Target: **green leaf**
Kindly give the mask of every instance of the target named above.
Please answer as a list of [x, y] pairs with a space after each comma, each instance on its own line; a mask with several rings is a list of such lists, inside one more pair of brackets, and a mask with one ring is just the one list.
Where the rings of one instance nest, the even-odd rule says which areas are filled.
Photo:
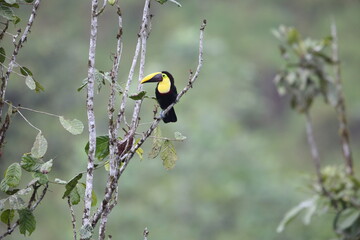
[[37, 93], [38, 93], [45, 90], [44, 88], [38, 81], [34, 80], [36, 86], [35, 91]]
[[93, 229], [91, 225], [89, 224], [85, 225], [83, 225], [80, 230], [80, 238], [83, 239], [91, 239], [93, 233]]
[[[109, 155], [109, 137], [107, 136], [100, 136], [96, 138], [96, 148], [95, 157], [99, 160], [101, 161]], [[88, 142], [85, 147], [85, 151], [87, 155], [88, 154], [89, 148], [89, 142]]]
[[[87, 79], [84, 79], [83, 84], [77, 89], [78, 92], [80, 92], [84, 87], [87, 86]], [[86, 81], [85, 80], [86, 80]], [[85, 82], [84, 81], [85, 81]]]
[[[144, 151], [143, 149], [139, 147], [136, 151], [137, 155], [139, 156], [141, 160], [143, 159], [143, 155]], [[135, 145], [142, 139], [137, 139], [134, 144]]]
[[352, 208], [348, 208], [341, 212], [338, 222], [337, 227], [338, 225], [338, 229], [342, 231], [352, 226], [359, 217], [360, 216], [360, 212], [358, 209]]
[[278, 233], [282, 232], [285, 228], [286, 225], [292, 221], [295, 217], [299, 215], [299, 213], [305, 209], [312, 207], [315, 203], [316, 205], [317, 197], [313, 197], [313, 198], [306, 200], [302, 202], [288, 211], [278, 226], [276, 230]]
[[146, 95], [146, 91], [142, 91], [136, 94], [130, 95], [129, 98], [131, 98], [133, 100], [142, 100]]
[[41, 131], [40, 130], [36, 137], [35, 141], [31, 150], [31, 152], [32, 156], [36, 158], [40, 158], [44, 156], [47, 150], [48, 145], [47, 141], [43, 135]]
[[82, 134], [84, 127], [83, 123], [79, 120], [76, 119], [70, 120], [65, 119], [63, 116], [60, 116], [59, 119], [62, 126], [69, 132], [74, 135]]
[[22, 157], [21, 163], [20, 164], [23, 169], [29, 172], [34, 172], [39, 171], [41, 167], [44, 162], [40, 159], [32, 157], [31, 154], [24, 154]]
[[179, 7], [182, 7], [180, 3], [179, 3], [175, 0], [167, 0], [175, 4]]
[[9, 189], [10, 188], [7, 184], [5, 180], [5, 177], [0, 183], [0, 189], [1, 191], [6, 193]]
[[93, 207], [97, 205], [97, 196], [94, 190], [92, 190], [92, 194], [91, 199], [92, 203], [91, 201], [91, 206]]
[[39, 179], [37, 180], [39, 184], [44, 185], [48, 183], [49, 182], [47, 174], [44, 174], [40, 172], [35, 172], [33, 175], [33, 177]]
[[32, 72], [26, 67], [20, 67], [20, 71], [22, 75], [27, 76], [33, 76]]
[[4, 17], [6, 19], [11, 21], [15, 21], [16, 20], [16, 16], [14, 14], [13, 10], [9, 7], [4, 5], [0, 5], [0, 16]]
[[1, 214], [0, 218], [2, 222], [9, 226], [13, 219], [15, 215], [15, 210], [13, 209], [8, 209], [4, 211]]
[[154, 129], [153, 134], [154, 136], [151, 150], [148, 156], [151, 159], [153, 159], [157, 157], [161, 151], [162, 146], [164, 142], [163, 138], [162, 140], [161, 130], [159, 126]]
[[161, 4], [163, 4], [167, 2], [168, 1], [175, 3], [177, 6], [181, 7], [181, 4], [174, 0], [155, 0]]
[[292, 28], [292, 27], [288, 29], [287, 36], [287, 41], [290, 45], [295, 43], [299, 42], [300, 36], [299, 32], [294, 28]]
[[48, 161], [41, 165], [40, 172], [44, 174], [48, 174], [51, 170], [53, 164], [53, 160], [52, 159]]
[[16, 3], [16, 0], [5, 0], [5, 2], [11, 5]]
[[64, 199], [65, 197], [69, 196], [69, 195], [71, 192], [76, 186], [78, 182], [81, 178], [82, 177], [82, 173], [80, 173], [77, 175], [68, 182], [65, 186], [66, 191], [64, 193], [62, 198]]
[[0, 47], [0, 63], [4, 63], [5, 59], [6, 59], [6, 55], [5, 50], [3, 47]]
[[18, 16], [14, 16], [12, 21], [13, 21], [14, 24], [16, 24], [20, 22], [21, 20]]
[[67, 184], [67, 181], [62, 180], [58, 178], [56, 178], [55, 177], [54, 182], [58, 184], [65, 185]]
[[26, 84], [30, 90], [35, 90], [36, 88], [36, 84], [33, 78], [31, 77], [33, 76], [28, 75], [27, 77], [26, 75], [25, 82]]
[[19, 185], [22, 173], [20, 164], [18, 163], [13, 163], [6, 169], [4, 180], [6, 185], [10, 187], [15, 187]]
[[31, 210], [30, 210], [26, 208], [24, 209], [22, 209], [18, 210], [19, 218], [19, 225], [20, 233], [25, 235], [25, 237], [27, 232], [29, 234], [29, 237], [34, 230], [35, 230], [36, 226], [36, 221], [34, 216]]
[[72, 191], [71, 191], [69, 195], [71, 204], [73, 205], [77, 205], [80, 201], [81, 198], [80, 197], [78, 190], [78, 186], [77, 186], [75, 187], [74, 187]]
[[167, 140], [165, 140], [162, 149], [161, 154], [161, 158], [163, 162], [163, 167], [164, 165], [165, 169], [169, 170], [175, 167], [176, 162], [178, 158], [177, 157], [176, 151], [174, 146], [171, 141]]
[[184, 136], [179, 132], [175, 132], [174, 135], [176, 140], [183, 141], [188, 137]]
[[104, 168], [108, 173], [110, 169], [110, 165], [109, 161], [106, 161], [105, 166], [104, 164]]

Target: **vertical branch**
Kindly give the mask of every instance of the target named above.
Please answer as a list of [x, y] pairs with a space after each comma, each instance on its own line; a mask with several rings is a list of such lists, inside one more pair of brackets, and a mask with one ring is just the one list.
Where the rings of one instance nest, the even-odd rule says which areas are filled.
[[82, 219], [82, 223], [83, 227], [89, 225], [89, 220], [91, 205], [91, 201], [93, 186], [93, 177], [94, 165], [96, 142], [96, 131], [94, 109], [94, 92], [95, 70], [95, 62], [96, 42], [97, 38], [98, 18], [97, 14], [98, 2], [97, 0], [92, 0], [91, 13], [91, 23], [90, 44], [89, 48], [88, 69], [87, 100], [86, 98], [87, 112], [88, 121], [89, 137], [89, 144], [88, 159], [86, 180], [86, 184], [84, 200], [84, 210]]
[[16, 65], [16, 58], [18, 54], [20, 49], [26, 41], [29, 34], [35, 18], [37, 13], [38, 8], [40, 4], [40, 0], [36, 0], [33, 5], [32, 12], [30, 16], [26, 27], [22, 35], [17, 44], [15, 44], [15, 47], [12, 55], [6, 72], [4, 77], [1, 78], [2, 82], [0, 88], [0, 119], [1, 121], [3, 106], [4, 106], [5, 96], [7, 86], [10, 75], [12, 73], [13, 69]]
[[121, 10], [119, 6], [117, 10], [118, 18], [118, 26], [117, 43], [116, 52], [114, 58], [113, 65], [110, 76], [111, 76], [111, 83], [110, 87], [111, 87], [108, 106], [109, 128], [109, 134], [110, 142], [109, 146], [110, 166], [110, 176], [115, 176], [115, 172], [117, 168], [117, 163], [116, 159], [117, 153], [116, 154], [117, 144], [117, 125], [114, 121], [115, 101], [116, 91], [116, 87], [118, 76], [118, 72], [121, 59], [122, 49], [122, 30], [123, 32], [122, 23], [122, 19]]
[[353, 162], [351, 149], [350, 144], [350, 140], [346, 114], [345, 100], [343, 95], [342, 84], [340, 64], [339, 59], [338, 52], [338, 48], [337, 41], [338, 43], [337, 34], [337, 30], [334, 21], [331, 26], [332, 46], [332, 56], [334, 64], [334, 72], [335, 80], [334, 82], [336, 86], [337, 90], [338, 98], [338, 102], [335, 108], [336, 109], [339, 125], [339, 135], [341, 139], [342, 149], [343, 154], [345, 162], [346, 170], [347, 174], [353, 175]]
[[68, 200], [69, 210], [70, 208], [71, 219], [73, 231], [74, 240], [77, 240], [76, 224], [76, 220], [74, 210], [70, 200], [70, 196], [68, 196]]
[[308, 143], [310, 148], [312, 157], [315, 167], [317, 178], [317, 180], [323, 194], [328, 197], [332, 205], [335, 209], [339, 209], [338, 208], [337, 204], [332, 195], [325, 187], [323, 183], [323, 179], [321, 175], [321, 162], [320, 157], [316, 143], [314, 136], [314, 133], [312, 124], [309, 112], [307, 111], [305, 112], [306, 122], [306, 131]]
[[[142, 89], [144, 87], [140, 83], [140, 82], [144, 75], [145, 61], [146, 53], [147, 39], [149, 35], [150, 31], [150, 0], [145, 0], [145, 6], [143, 12], [143, 16], [141, 29], [139, 34], [141, 39], [141, 52], [140, 57], [139, 76], [138, 81], [139, 83], [137, 89], [139, 93]], [[142, 102], [142, 100], [138, 100], [135, 104], [132, 120], [131, 124], [131, 128], [129, 136], [132, 136], [135, 132], [138, 125], [139, 119], [139, 115]]]
[[[117, 9], [118, 19], [118, 26], [117, 43], [116, 52], [114, 57], [113, 66], [111, 72], [111, 90], [109, 98], [108, 110], [109, 124], [109, 159], [110, 167], [108, 179], [107, 178], [106, 192], [108, 192], [115, 177], [118, 166], [119, 161], [117, 159], [118, 152], [117, 147], [117, 137], [118, 133], [117, 122], [114, 122], [115, 101], [116, 89], [116, 85], [118, 77], [118, 73], [122, 52], [122, 30], [123, 32], [122, 23], [122, 19], [121, 10], [119, 5]], [[99, 239], [105, 239], [105, 232], [108, 216], [111, 210], [107, 205], [101, 216], [101, 220], [99, 230]]]
[[322, 186], [321, 167], [321, 162], [317, 146], [314, 138], [314, 134], [311, 120], [309, 112], [307, 112], [305, 113], [306, 121], [306, 129], [307, 139], [311, 152], [312, 157], [315, 167], [318, 183]]
[[144, 230], [143, 234], [144, 238], [144, 240], [148, 240], [149, 230], [148, 232], [147, 226]]

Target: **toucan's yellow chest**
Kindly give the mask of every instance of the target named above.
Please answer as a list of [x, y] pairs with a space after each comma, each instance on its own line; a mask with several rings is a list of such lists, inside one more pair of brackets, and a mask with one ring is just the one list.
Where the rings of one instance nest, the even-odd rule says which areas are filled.
[[170, 91], [171, 85], [170, 79], [168, 77], [164, 77], [162, 81], [158, 83], [157, 88], [158, 92], [162, 94], [168, 93]]

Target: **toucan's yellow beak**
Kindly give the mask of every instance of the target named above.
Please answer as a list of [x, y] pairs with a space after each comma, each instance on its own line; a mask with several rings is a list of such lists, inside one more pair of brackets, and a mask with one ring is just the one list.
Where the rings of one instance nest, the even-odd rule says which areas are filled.
[[146, 82], [159, 82], [163, 80], [162, 77], [162, 73], [160, 72], [157, 72], [150, 74], [146, 76], [142, 79], [140, 83], [142, 84]]

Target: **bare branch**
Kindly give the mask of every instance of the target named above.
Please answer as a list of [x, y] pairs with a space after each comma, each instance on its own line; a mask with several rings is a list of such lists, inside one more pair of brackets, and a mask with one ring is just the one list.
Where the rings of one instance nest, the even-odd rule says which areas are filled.
[[308, 143], [310, 148], [312, 157], [315, 167], [317, 177], [317, 181], [320, 187], [323, 194], [328, 197], [333, 207], [336, 209], [338, 208], [336, 201], [334, 201], [334, 199], [331, 194], [325, 187], [323, 183], [323, 179], [321, 173], [321, 162], [319, 153], [316, 142], [314, 137], [314, 133], [310, 116], [309, 112], [305, 112], [306, 122], [306, 131]]
[[89, 135], [89, 144], [88, 159], [86, 181], [86, 186], [84, 200], [84, 210], [82, 220], [82, 225], [85, 226], [89, 225], [89, 221], [91, 205], [91, 201], [93, 185], [93, 178], [94, 164], [96, 145], [96, 130], [94, 108], [94, 93], [95, 71], [95, 63], [96, 45], [97, 39], [98, 17], [96, 14], [98, 6], [98, 0], [92, 0], [91, 13], [91, 22], [90, 43], [89, 47], [88, 70], [87, 99], [86, 98]]
[[68, 204], [71, 216], [71, 219], [73, 231], [74, 240], [78, 239], [77, 238], [76, 225], [76, 220], [74, 210], [70, 200], [70, 196], [68, 196]]
[[148, 240], [149, 230], [148, 232], [147, 226], [144, 230], [143, 234], [144, 238], [144, 240]]
[[314, 136], [314, 134], [311, 120], [310, 115], [307, 111], [305, 114], [306, 118], [306, 131], [308, 143], [311, 151], [311, 155], [314, 163], [317, 177], [319, 184], [322, 185], [321, 170], [321, 162], [318, 150]]
[[350, 144], [350, 139], [347, 121], [346, 113], [345, 100], [343, 95], [342, 84], [341, 72], [339, 59], [338, 52], [338, 48], [337, 41], [338, 43], [337, 34], [337, 30], [334, 21], [331, 26], [332, 46], [332, 59], [334, 63], [334, 67], [335, 83], [337, 89], [338, 99], [338, 103], [335, 108], [337, 113], [339, 125], [339, 133], [341, 140], [342, 146], [342, 150], [345, 162], [346, 170], [347, 174], [353, 175], [353, 162], [351, 149]]
[[96, 14], [96, 16], [98, 16], [104, 12], [102, 11], [104, 11], [108, 0], [103, 0], [103, 5], [102, 6]]
[[[111, 184], [115, 178], [116, 172], [119, 166], [118, 156], [118, 150], [117, 143], [118, 133], [117, 122], [114, 122], [115, 101], [116, 89], [116, 84], [118, 77], [118, 71], [120, 63], [122, 52], [122, 19], [121, 10], [119, 5], [117, 9], [118, 19], [118, 26], [117, 42], [116, 53], [114, 57], [113, 65], [110, 76], [111, 76], [111, 90], [109, 98], [108, 108], [109, 126], [109, 158], [110, 168], [106, 186], [106, 191], [111, 188]], [[105, 239], [105, 232], [107, 221], [108, 216], [111, 210], [107, 205], [101, 216], [101, 220], [99, 230], [99, 239]]]
[[111, 78], [110, 93], [108, 107], [109, 129], [110, 147], [109, 145], [110, 167], [110, 176], [115, 176], [115, 172], [117, 168], [117, 163], [116, 159], [117, 153], [117, 145], [118, 129], [117, 122], [114, 122], [115, 101], [116, 91], [116, 85], [118, 78], [118, 72], [121, 59], [122, 51], [122, 33], [123, 29], [122, 24], [122, 19], [121, 10], [119, 6], [117, 10], [118, 18], [118, 25], [117, 44], [116, 51], [113, 62], [113, 66], [110, 74]]
[[0, 88], [0, 119], [1, 121], [2, 112], [5, 99], [5, 95], [8, 81], [11, 73], [16, 65], [16, 57], [18, 54], [20, 49], [26, 41], [29, 34], [35, 18], [37, 13], [38, 8], [40, 4], [40, 0], [36, 0], [33, 5], [32, 12], [30, 16], [26, 27], [20, 39], [16, 44], [15, 42], [15, 47], [10, 61], [6, 72], [4, 77], [1, 79], [2, 81]]
[[[150, 0], [146, 0], [144, 9], [141, 30], [139, 34], [141, 39], [141, 46], [140, 63], [139, 70], [138, 85], [137, 90], [138, 92], [142, 91], [143, 86], [140, 82], [144, 75], [145, 62], [147, 45], [147, 39], [149, 35], [151, 30], [150, 25], [151, 25], [150, 20], [151, 20], [150, 13]], [[132, 136], [135, 132], [139, 122], [139, 115], [142, 102], [142, 100], [138, 100], [135, 104], [132, 120], [131, 124], [131, 128], [129, 136]]]

